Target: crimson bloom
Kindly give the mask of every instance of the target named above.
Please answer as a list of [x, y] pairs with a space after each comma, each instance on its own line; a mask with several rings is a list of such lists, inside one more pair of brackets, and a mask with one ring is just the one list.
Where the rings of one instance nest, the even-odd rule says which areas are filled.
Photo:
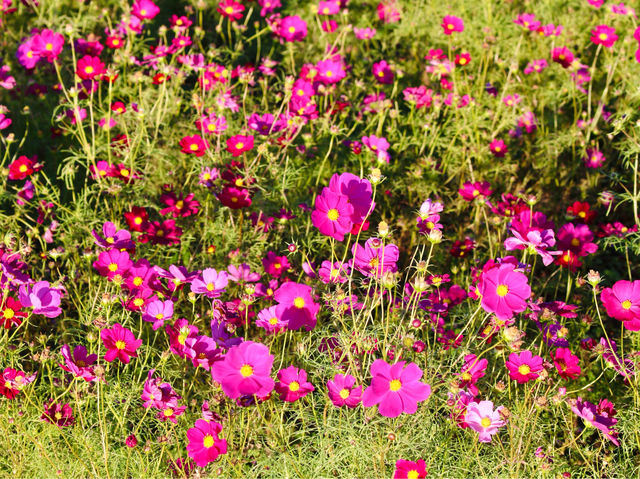
[[304, 327], [308, 330], [315, 328], [316, 322], [316, 317], [320, 307], [319, 304], [315, 303], [312, 296], [312, 287], [294, 282], [287, 282], [280, 286], [274, 293], [274, 299], [279, 303], [276, 310], [277, 315], [282, 321], [287, 322], [289, 330], [297, 330]]
[[519, 353], [511, 353], [506, 363], [506, 366], [509, 371], [509, 375], [511, 379], [515, 380], [520, 384], [539, 378], [539, 373], [543, 368], [543, 361], [541, 357], [536, 355], [534, 356], [529, 350], [525, 350]]
[[608, 315], [623, 322], [624, 327], [632, 331], [636, 331], [640, 330], [640, 280], [636, 280], [632, 282], [624, 280], [619, 280], [610, 288], [604, 288], [601, 294], [600, 298], [606, 310]]
[[531, 289], [528, 283], [527, 276], [520, 272], [514, 271], [515, 265], [508, 263], [504, 263], [499, 266], [491, 269], [483, 273], [479, 287], [479, 291], [482, 296], [481, 305], [485, 311], [496, 314], [499, 319], [509, 319], [513, 317], [515, 313], [519, 313], [523, 311], [527, 308], [527, 302], [531, 294]]
[[223, 16], [228, 18], [232, 20], [240, 20], [242, 17], [242, 13], [245, 9], [244, 5], [233, 0], [222, 0], [219, 4], [217, 8], [217, 12]]
[[464, 24], [462, 19], [458, 17], [454, 16], [444, 16], [443, 20], [441, 25], [445, 34], [450, 35], [455, 32], [464, 32]]
[[250, 135], [245, 136], [241, 135], [236, 135], [227, 139], [227, 150], [231, 153], [233, 157], [237, 157], [241, 155], [245, 152], [250, 151], [254, 146], [254, 136]]
[[9, 295], [4, 301], [0, 301], [0, 324], [3, 325], [5, 329], [10, 329], [13, 325], [17, 326], [21, 324], [23, 318], [27, 316], [26, 312], [22, 310], [23, 304]]
[[557, 63], [558, 63], [565, 68], [568, 68], [572, 64], [574, 60], [574, 55], [567, 47], [563, 46], [561, 47], [557, 47], [553, 48], [551, 53], [552, 55], [552, 60]]
[[577, 378], [581, 373], [581, 369], [579, 365], [579, 360], [578, 356], [572, 354], [568, 348], [562, 348], [562, 347], [551, 353], [556, 368], [560, 376], [565, 380]]
[[73, 416], [73, 411], [71, 407], [68, 403], [63, 404], [59, 403], [55, 403], [53, 399], [45, 404], [45, 409], [41, 417], [42, 420], [58, 426], [59, 427], [65, 427], [74, 425], [75, 419]]
[[112, 328], [106, 328], [102, 330], [100, 335], [104, 345], [107, 350], [104, 357], [107, 362], [111, 362], [117, 359], [126, 364], [130, 362], [130, 357], [137, 357], [137, 350], [142, 343], [142, 339], [136, 339], [132, 331], [124, 327], [120, 323], [115, 323]]
[[186, 136], [181, 139], [179, 143], [182, 152], [186, 154], [192, 154], [198, 157], [202, 157], [205, 153], [208, 148], [209, 150], [209, 145], [208, 141], [197, 134], [190, 136]]
[[35, 172], [40, 170], [42, 166], [37, 164], [37, 159], [36, 155], [31, 158], [21, 155], [15, 160], [9, 164], [9, 169], [8, 180], [21, 180], [26, 178]]
[[256, 395], [260, 397], [265, 397], [273, 390], [274, 382], [270, 375], [274, 359], [265, 345], [251, 341], [245, 341], [240, 344], [229, 349], [223, 360], [215, 362], [211, 368], [211, 373], [214, 380], [220, 383], [225, 394], [232, 399], [236, 399], [244, 395]]
[[309, 382], [307, 380], [307, 374], [305, 370], [296, 368], [294, 366], [290, 366], [279, 371], [277, 375], [279, 380], [275, 385], [275, 391], [280, 395], [280, 399], [286, 402], [294, 402], [312, 392], [315, 390], [314, 386]]
[[226, 185], [218, 196], [218, 198], [223, 205], [232, 209], [239, 209], [247, 207], [251, 205], [252, 201], [249, 190], [242, 188], [236, 188], [236, 187]]
[[362, 402], [363, 406], [368, 407], [379, 405], [379, 413], [384, 416], [393, 418], [398, 416], [402, 413], [412, 414], [417, 411], [417, 404], [427, 399], [431, 393], [431, 387], [427, 384], [420, 382], [423, 372], [415, 363], [409, 363], [405, 368], [405, 361], [401, 361], [391, 365], [379, 358], [371, 366], [370, 371], [372, 375], [371, 385], [364, 392]]
[[195, 423], [194, 427], [187, 430], [187, 437], [189, 441], [187, 448], [188, 455], [193, 459], [198, 466], [205, 467], [211, 462], [215, 461], [219, 455], [227, 453], [227, 441], [219, 437], [222, 427], [220, 424], [214, 421], [207, 421], [203, 419], [198, 419]]

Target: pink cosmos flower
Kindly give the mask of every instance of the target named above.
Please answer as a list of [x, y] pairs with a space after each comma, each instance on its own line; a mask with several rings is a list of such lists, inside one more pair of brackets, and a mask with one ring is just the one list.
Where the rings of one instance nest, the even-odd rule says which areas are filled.
[[495, 157], [500, 158], [504, 157], [508, 150], [506, 143], [501, 139], [493, 139], [489, 145], [489, 148], [491, 152]]
[[511, 353], [506, 363], [506, 366], [509, 371], [509, 375], [511, 379], [515, 380], [520, 384], [539, 378], [539, 373], [543, 368], [543, 361], [541, 357], [536, 355], [534, 356], [529, 350], [525, 350], [519, 353]]
[[5, 368], [0, 375], [0, 394], [10, 400], [15, 398], [23, 389], [26, 386], [34, 381], [36, 377], [35, 372], [33, 375], [27, 376], [25, 372], [10, 368]]
[[160, 12], [160, 8], [151, 0], [136, 0], [132, 6], [132, 14], [136, 16], [140, 20], [148, 19], [152, 19]]
[[250, 150], [254, 148], [254, 137], [251, 135], [246, 136], [240, 135], [236, 135], [227, 139], [227, 150], [231, 153], [233, 157], [237, 157]]
[[159, 377], [154, 377], [155, 369], [151, 369], [148, 373], [147, 378], [143, 386], [143, 390], [140, 397], [145, 408], [156, 408], [162, 410], [169, 408], [176, 408], [180, 397], [169, 383], [165, 382]]
[[505, 239], [504, 246], [507, 251], [511, 251], [515, 249], [522, 250], [527, 249], [532, 254], [538, 254], [542, 257], [544, 266], [547, 266], [553, 262], [553, 256], [562, 254], [562, 251], [547, 251], [547, 248], [552, 248], [555, 244], [555, 237], [552, 229], [539, 230], [533, 229], [527, 232], [526, 238], [521, 235], [518, 231], [512, 228], [511, 233], [515, 236]]
[[464, 24], [462, 19], [458, 17], [454, 16], [444, 16], [443, 20], [441, 25], [443, 29], [445, 35], [450, 35], [455, 32], [464, 32]]
[[412, 461], [398, 459], [395, 465], [395, 469], [393, 479], [423, 479], [427, 477], [426, 465], [424, 460]]
[[482, 296], [481, 305], [485, 311], [496, 314], [499, 319], [509, 319], [513, 317], [515, 313], [519, 313], [523, 311], [527, 308], [527, 302], [531, 294], [531, 289], [528, 283], [527, 276], [520, 272], [514, 271], [514, 264], [504, 263], [499, 266], [491, 269], [483, 273], [479, 287], [479, 291]]
[[614, 44], [617, 41], [618, 37], [615, 33], [615, 28], [604, 25], [599, 25], [591, 30], [591, 40], [594, 44], [598, 45], [602, 45], [607, 48], [611, 48]]
[[317, 79], [325, 84], [334, 84], [346, 77], [346, 72], [342, 61], [333, 59], [320, 60], [316, 65], [317, 73]]
[[584, 421], [585, 425], [589, 425], [594, 427], [601, 431], [606, 438], [611, 441], [617, 446], [619, 446], [619, 442], [617, 438], [617, 432], [614, 428], [618, 420], [613, 417], [615, 410], [612, 403], [605, 399], [601, 401], [598, 407], [588, 401], [583, 401], [581, 397], [578, 397], [576, 403], [570, 408], [574, 413]]
[[217, 342], [212, 338], [204, 335], [200, 335], [195, 337], [190, 337], [185, 340], [184, 351], [187, 358], [191, 359], [194, 367], [202, 367], [207, 370], [210, 370], [212, 364], [216, 361], [220, 360], [222, 351], [218, 346]]
[[340, 9], [340, 5], [338, 0], [321, 0], [318, 4], [318, 15], [333, 15], [338, 13]]
[[361, 28], [354, 27], [353, 31], [357, 39], [362, 40], [372, 39], [376, 34], [376, 29], [371, 27]]
[[286, 402], [294, 402], [312, 392], [315, 390], [314, 386], [309, 382], [307, 380], [307, 375], [305, 370], [296, 368], [294, 366], [290, 366], [285, 369], [280, 370], [277, 375], [279, 380], [275, 385], [275, 391], [280, 395], [280, 399]]
[[344, 283], [349, 280], [347, 279], [351, 269], [349, 264], [337, 261], [332, 264], [330, 261], [325, 260], [322, 263], [318, 271], [318, 275], [324, 284], [336, 283]]
[[396, 417], [403, 413], [412, 414], [417, 411], [417, 403], [427, 400], [431, 393], [431, 387], [427, 384], [420, 382], [423, 372], [415, 363], [410, 363], [405, 367], [405, 361], [401, 361], [391, 365], [381, 359], [377, 359], [371, 366], [370, 370], [372, 377], [371, 384], [364, 392], [362, 400], [363, 406], [368, 407], [379, 405], [378, 412], [385, 417]]
[[327, 381], [328, 395], [334, 406], [339, 407], [346, 406], [349, 408], [354, 408], [359, 404], [362, 398], [363, 389], [362, 386], [355, 386], [356, 377], [348, 374], [344, 375], [337, 373], [332, 380]]
[[274, 298], [278, 305], [276, 311], [276, 315], [283, 321], [287, 322], [289, 330], [297, 330], [303, 327], [307, 330], [311, 330], [315, 327], [317, 319], [316, 318], [320, 305], [314, 302], [312, 295], [312, 287], [294, 282], [287, 282], [280, 286], [274, 293]]
[[209, 148], [209, 144], [207, 140], [204, 139], [199, 135], [196, 134], [191, 136], [186, 136], [181, 139], [179, 143], [182, 152], [188, 154], [193, 154], [197, 157], [202, 157]]
[[394, 79], [394, 74], [389, 65], [385, 60], [381, 61], [373, 64], [372, 73], [374, 77], [379, 83], [386, 84], [392, 84]]
[[489, 182], [485, 181], [486, 182], [477, 182], [473, 183], [469, 182], [465, 182], [462, 188], [459, 189], [459, 193], [465, 201], [472, 201], [476, 199], [484, 200], [493, 193], [493, 191]]
[[53, 399], [45, 403], [45, 409], [40, 419], [46, 422], [57, 425], [59, 427], [64, 427], [73, 426], [75, 423], [75, 419], [73, 416], [73, 411], [71, 407], [68, 403], [63, 404], [61, 403], [55, 403]]
[[385, 244], [378, 238], [370, 238], [365, 242], [364, 246], [355, 243], [352, 248], [353, 260], [354, 266], [363, 274], [367, 276], [381, 276], [386, 272], [396, 272], [398, 268], [396, 264], [399, 258], [399, 250], [397, 246], [393, 244]]
[[165, 321], [170, 319], [173, 317], [174, 309], [174, 302], [170, 300], [162, 301], [157, 299], [156, 301], [152, 301], [146, 305], [142, 318], [145, 321], [153, 323], [152, 328], [154, 331], [163, 326]]
[[476, 384], [478, 380], [485, 376], [488, 364], [488, 360], [484, 358], [480, 359], [474, 354], [470, 354], [464, 357], [465, 363], [461, 369], [461, 371], [458, 375], [458, 387], [462, 389], [467, 389], [474, 397], [478, 395], [479, 392]]
[[244, 5], [234, 0], [222, 0], [219, 4], [216, 11], [225, 17], [235, 21], [242, 19], [242, 13], [245, 9]]
[[321, 195], [316, 198], [314, 211], [311, 214], [312, 224], [323, 234], [343, 242], [345, 234], [350, 233], [353, 227], [352, 217], [354, 213], [354, 208], [348, 201], [348, 197], [334, 193], [331, 189], [324, 187]]
[[72, 355], [69, 345], [64, 344], [61, 350], [62, 355], [65, 361], [64, 364], [60, 364], [60, 367], [65, 371], [72, 373], [77, 378], [81, 378], [88, 382], [96, 381], [97, 377], [94, 374], [92, 365], [97, 361], [97, 354], [88, 355], [86, 347], [82, 345], [79, 345], [75, 347]]
[[228, 284], [228, 275], [226, 271], [219, 272], [213, 268], [208, 268], [203, 270], [201, 276], [192, 280], [190, 288], [193, 293], [200, 294], [204, 294], [210, 298], [215, 298], [220, 296], [224, 291]]
[[296, 15], [297, 16], [288, 16], [283, 18], [280, 22], [277, 34], [284, 40], [288, 42], [301, 41], [307, 36], [307, 24], [303, 19]]
[[203, 419], [198, 419], [195, 423], [194, 427], [187, 430], [187, 437], [189, 441], [187, 448], [188, 455], [193, 459], [198, 466], [205, 467], [211, 462], [215, 461], [219, 455], [227, 453], [227, 441], [219, 437], [223, 427], [218, 423], [213, 421], [206, 421]]
[[116, 283], [123, 283], [126, 272], [133, 266], [133, 262], [130, 259], [129, 254], [125, 251], [121, 251], [117, 249], [109, 249], [111, 250], [101, 252], [96, 261], [94, 261], [93, 266], [101, 276], [105, 276], [110, 280]]
[[95, 244], [104, 248], [112, 248], [120, 250], [134, 248], [134, 243], [131, 239], [131, 235], [129, 231], [124, 229], [120, 230], [111, 222], [104, 222], [102, 229], [102, 236], [94, 230], [92, 230], [92, 234], [95, 240]]
[[[58, 316], [63, 312], [60, 307], [61, 299], [61, 294], [59, 289], [51, 288], [48, 281], [39, 281], [32, 285], [21, 285], [19, 289], [19, 300], [23, 307], [33, 307], [33, 314], [41, 314], [52, 319]], [[5, 269], [4, 274], [7, 273]]]
[[634, 331], [640, 330], [640, 280], [635, 280], [632, 282], [624, 280], [619, 280], [610, 288], [604, 288], [600, 297], [608, 315], [623, 322], [623, 326], [627, 329]]
[[472, 402], [467, 405], [465, 417], [465, 421], [471, 429], [479, 433], [479, 442], [491, 442], [492, 436], [496, 434], [499, 428], [506, 424], [500, 415], [501, 406], [494, 410], [494, 406], [492, 401], [482, 401], [478, 402]]
[[597, 149], [593, 148], [587, 148], [585, 153], [585, 157], [583, 157], [583, 161], [586, 167], [591, 168], [598, 168], [602, 166], [606, 160], [605, 155]]
[[124, 327], [120, 323], [115, 323], [112, 328], [106, 328], [102, 330], [100, 335], [104, 345], [107, 350], [104, 357], [107, 362], [113, 362], [116, 358], [125, 364], [129, 363], [131, 357], [137, 357], [137, 349], [142, 345], [142, 339], [136, 339], [132, 331]]
[[64, 39], [63, 35], [52, 31], [48, 29], [43, 29], [41, 32], [33, 37], [32, 47], [35, 54], [51, 63], [56, 60], [62, 51], [64, 43]]
[[261, 310], [258, 314], [258, 318], [255, 325], [264, 329], [269, 333], [274, 334], [283, 331], [287, 329], [287, 322], [283, 321], [278, 317], [277, 312], [277, 306], [273, 306]]
[[553, 48], [551, 53], [552, 55], [552, 60], [557, 63], [561, 64], [564, 68], [568, 68], [574, 61], [574, 55], [567, 47], [563, 46], [564, 47], [557, 47]]
[[594, 236], [588, 226], [584, 224], [575, 225], [572, 223], [567, 223], [558, 230], [557, 237], [557, 246], [560, 250], [565, 251], [569, 250], [577, 256], [582, 257], [594, 253], [598, 250], [598, 246], [593, 242]]
[[266, 396], [274, 389], [274, 382], [270, 375], [274, 359], [265, 345], [251, 341], [246, 341], [229, 349], [223, 360], [215, 362], [211, 368], [211, 373], [214, 380], [221, 384], [224, 392], [230, 399], [236, 399], [244, 395], [256, 395], [261, 398]]
[[89, 55], [85, 55], [85, 56], [78, 60], [76, 73], [81, 79], [86, 80], [92, 80], [100, 76], [106, 72], [106, 67], [98, 57], [93, 56]]
[[572, 354], [568, 348], [562, 348], [562, 347], [551, 353], [556, 368], [560, 376], [565, 380], [577, 378], [581, 373], [581, 368], [579, 365], [579, 360], [578, 356]]

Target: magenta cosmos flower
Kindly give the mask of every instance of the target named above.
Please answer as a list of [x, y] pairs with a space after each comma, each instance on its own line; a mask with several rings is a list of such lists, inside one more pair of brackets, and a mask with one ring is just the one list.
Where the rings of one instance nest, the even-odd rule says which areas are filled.
[[288, 42], [301, 41], [307, 36], [307, 24], [303, 19], [298, 16], [287, 16], [282, 19], [279, 25], [279, 28], [276, 33], [284, 40]]
[[215, 298], [220, 296], [224, 291], [228, 284], [228, 273], [224, 271], [219, 272], [213, 268], [204, 269], [200, 277], [193, 279], [190, 287], [192, 292], [198, 294], [203, 294], [210, 298]]
[[219, 455], [227, 453], [227, 441], [219, 437], [222, 427], [219, 423], [202, 419], [198, 419], [195, 423], [194, 427], [187, 430], [187, 437], [189, 441], [187, 448], [188, 454], [198, 466], [205, 467], [211, 462], [215, 461]]
[[499, 428], [506, 424], [500, 415], [501, 406], [494, 410], [492, 401], [481, 401], [479, 402], [472, 402], [467, 405], [465, 417], [465, 421], [470, 428], [479, 433], [479, 442], [491, 442], [492, 436], [496, 434]]
[[71, 373], [77, 378], [81, 378], [88, 382], [94, 381], [98, 378], [94, 375], [93, 366], [97, 359], [97, 354], [92, 354], [88, 355], [86, 347], [82, 345], [79, 345], [75, 347], [72, 355], [69, 345], [64, 344], [61, 350], [62, 355], [65, 361], [64, 364], [58, 364], [63, 370]]
[[332, 177], [329, 184], [329, 189], [335, 193], [346, 196], [348, 203], [353, 206], [353, 214], [351, 220], [356, 225], [363, 223], [374, 208], [375, 204], [372, 200], [372, 186], [369, 180], [361, 178], [351, 173], [346, 172], [339, 175], [335, 173]]
[[275, 391], [280, 395], [280, 399], [286, 402], [294, 402], [315, 390], [314, 386], [309, 382], [307, 380], [307, 375], [305, 370], [296, 368], [293, 366], [289, 366], [288, 368], [280, 370], [277, 375], [279, 380], [275, 385]]
[[579, 365], [579, 358], [575, 355], [567, 348], [560, 347], [556, 351], [551, 353], [556, 368], [560, 376], [565, 380], [577, 378], [581, 373], [581, 368]]
[[615, 33], [615, 28], [604, 25], [599, 25], [591, 30], [591, 40], [594, 44], [598, 45], [602, 45], [607, 48], [612, 47], [616, 41], [617, 41], [618, 37]]
[[443, 20], [441, 25], [445, 34], [450, 35], [455, 32], [464, 32], [464, 24], [462, 19], [458, 17], [454, 16], [444, 16]]
[[539, 378], [539, 373], [543, 368], [543, 361], [541, 357], [536, 355], [534, 356], [528, 349], [519, 353], [511, 353], [506, 363], [506, 366], [509, 371], [509, 375], [511, 379], [515, 380], [520, 384]]
[[520, 272], [514, 271], [514, 264], [504, 263], [499, 266], [491, 269], [482, 274], [481, 283], [479, 287], [479, 291], [482, 296], [481, 305], [485, 311], [493, 313], [500, 319], [509, 319], [513, 317], [515, 313], [519, 313], [523, 311], [527, 308], [527, 301], [531, 294], [531, 289], [528, 284], [526, 275]]
[[256, 395], [260, 397], [266, 397], [274, 388], [274, 381], [270, 376], [274, 358], [265, 345], [251, 341], [246, 341], [229, 349], [223, 360], [215, 362], [211, 368], [212, 378], [221, 384], [224, 392], [230, 399], [236, 399], [244, 395]]
[[354, 208], [348, 201], [348, 197], [340, 195], [325, 187], [321, 195], [316, 198], [315, 204], [315, 208], [311, 215], [313, 225], [323, 234], [343, 242], [345, 234], [350, 233], [353, 227], [352, 217], [354, 212]]
[[365, 407], [379, 406], [378, 410], [381, 415], [392, 418], [398, 416], [402, 413], [412, 414], [417, 411], [417, 404], [427, 399], [431, 393], [431, 386], [420, 382], [423, 372], [415, 363], [410, 363], [405, 367], [405, 361], [400, 361], [391, 366], [381, 358], [372, 363], [370, 370], [372, 375], [371, 385], [364, 391], [362, 402]]
[[297, 330], [304, 327], [308, 330], [312, 330], [315, 326], [317, 321], [316, 317], [320, 307], [319, 304], [315, 303], [312, 296], [312, 288], [309, 286], [292, 282], [286, 282], [274, 292], [274, 299], [279, 303], [276, 309], [276, 316], [282, 321], [287, 323], [290, 330]]
[[417, 461], [411, 461], [400, 459], [396, 461], [393, 479], [422, 479], [427, 477], [426, 465], [424, 460], [421, 459]]
[[632, 282], [621, 280], [615, 283], [612, 288], [604, 288], [600, 297], [608, 315], [623, 322], [623, 326], [627, 329], [634, 331], [640, 330], [640, 280], [636, 280]]
[[378, 238], [370, 238], [365, 243], [363, 247], [357, 243], [353, 245], [352, 250], [354, 265], [360, 272], [367, 276], [379, 276], [388, 271], [393, 272], [397, 272], [397, 263], [399, 256], [399, 250], [397, 246], [393, 244], [385, 244]]
[[612, 417], [615, 413], [614, 405], [605, 399], [602, 400], [598, 406], [588, 401], [583, 401], [581, 397], [578, 397], [575, 405], [571, 407], [572, 412], [582, 419], [584, 424], [595, 428], [601, 431], [604, 436], [618, 446], [619, 442], [617, 438], [617, 431], [613, 430], [617, 422], [616, 418]]
[[136, 339], [132, 331], [124, 327], [120, 323], [115, 323], [112, 328], [106, 328], [102, 330], [100, 335], [104, 345], [107, 350], [104, 357], [107, 362], [113, 362], [116, 358], [127, 365], [132, 357], [137, 357], [137, 350], [142, 343], [142, 339]]
[[33, 307], [33, 314], [41, 314], [52, 319], [58, 316], [63, 312], [60, 307], [61, 301], [61, 294], [59, 290], [50, 287], [48, 281], [40, 281], [31, 286], [21, 285], [19, 289], [19, 300], [23, 307]]
[[339, 407], [346, 406], [350, 408], [356, 407], [361, 402], [363, 390], [362, 386], [355, 386], [356, 377], [348, 374], [344, 375], [337, 373], [332, 380], [327, 381], [328, 395], [334, 406]]

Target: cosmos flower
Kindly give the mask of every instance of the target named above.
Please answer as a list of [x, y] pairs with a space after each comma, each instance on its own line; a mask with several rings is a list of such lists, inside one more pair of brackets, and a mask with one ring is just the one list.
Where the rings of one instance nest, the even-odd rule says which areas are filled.
[[531, 380], [535, 380], [539, 377], [539, 373], [543, 368], [543, 359], [539, 356], [534, 356], [529, 350], [525, 350], [518, 353], [515, 352], [510, 354], [508, 359], [506, 362], [506, 366], [509, 371], [509, 375], [511, 379], [516, 380], [520, 385]]
[[266, 396], [274, 389], [274, 382], [270, 375], [274, 359], [265, 345], [251, 341], [245, 341], [238, 345], [231, 347], [222, 360], [215, 362], [211, 368], [211, 373], [214, 380], [221, 384], [224, 392], [230, 399], [235, 399], [245, 395], [256, 395], [260, 397]]
[[337, 373], [332, 380], [327, 381], [328, 394], [329, 398], [336, 407], [346, 406], [349, 408], [354, 408], [359, 404], [362, 398], [363, 388], [355, 385], [356, 378], [349, 374], [345, 375]]
[[531, 294], [531, 290], [526, 275], [520, 272], [516, 271], [513, 264], [504, 263], [483, 273], [479, 289], [482, 296], [481, 304], [484, 310], [495, 314], [499, 319], [510, 319], [517, 313], [524, 311], [527, 307], [527, 302]]
[[315, 390], [314, 386], [309, 382], [307, 380], [307, 372], [303, 369], [299, 369], [293, 366], [288, 367], [280, 370], [277, 375], [279, 381], [275, 385], [275, 391], [280, 395], [280, 399], [286, 402], [294, 402], [312, 392]]
[[106, 328], [102, 329], [100, 335], [106, 351], [104, 358], [107, 362], [113, 362], [116, 358], [125, 364], [129, 364], [131, 357], [137, 357], [137, 349], [142, 345], [142, 339], [136, 339], [132, 331], [124, 327], [120, 323], [116, 323], [110, 328]]
[[187, 431], [187, 437], [189, 441], [187, 445], [187, 450], [188, 454], [198, 466], [205, 467], [211, 462], [215, 461], [219, 455], [227, 453], [227, 441], [219, 436], [222, 431], [222, 426], [218, 423], [214, 421], [206, 421], [202, 419], [197, 419], [193, 427]]
[[608, 315], [623, 322], [623, 326], [627, 329], [634, 331], [640, 330], [640, 280], [635, 280], [632, 282], [625, 280], [619, 280], [610, 288], [604, 288], [601, 293], [600, 298], [605, 308]]
[[466, 409], [465, 420], [469, 427], [479, 433], [479, 442], [491, 442], [492, 438], [505, 423], [500, 414], [501, 406], [494, 410], [494, 406], [492, 401], [480, 401], [479, 403], [474, 401], [468, 404]]

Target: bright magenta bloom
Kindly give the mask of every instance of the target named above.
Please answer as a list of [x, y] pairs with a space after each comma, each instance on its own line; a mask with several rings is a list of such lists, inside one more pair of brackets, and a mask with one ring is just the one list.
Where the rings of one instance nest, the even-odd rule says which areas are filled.
[[477, 182], [473, 183], [469, 182], [465, 182], [462, 188], [459, 189], [459, 193], [465, 201], [472, 201], [476, 199], [484, 200], [493, 193], [490, 183], [486, 181], [482, 182]]
[[640, 280], [636, 280], [632, 282], [621, 280], [615, 283], [612, 288], [604, 288], [600, 297], [608, 315], [623, 322], [623, 326], [627, 329], [634, 331], [640, 330]]
[[564, 379], [576, 379], [581, 373], [581, 368], [579, 365], [579, 360], [578, 356], [572, 354], [568, 348], [561, 348], [556, 349], [555, 353], [551, 353], [554, 363], [559, 374]]
[[594, 236], [593, 234], [587, 225], [583, 224], [574, 225], [573, 223], [567, 223], [558, 230], [557, 237], [557, 248], [563, 251], [570, 251], [579, 257], [583, 257], [596, 252], [598, 250], [598, 246], [593, 242]]
[[602, 166], [606, 160], [606, 158], [604, 154], [598, 150], [593, 148], [587, 148], [585, 153], [585, 157], [583, 157], [583, 161], [586, 167], [591, 168], [598, 168]]
[[411, 461], [399, 459], [396, 462], [393, 479], [422, 479], [427, 477], [426, 465], [424, 460], [421, 459], [417, 461]]
[[552, 53], [551, 51], [553, 61], [560, 64], [565, 68], [567, 68], [572, 64], [574, 60], [574, 56], [572, 52], [568, 48], [563, 46], [564, 47], [559, 47], [553, 48]]
[[242, 18], [242, 13], [245, 9], [244, 5], [233, 0], [222, 0], [217, 8], [218, 13], [233, 20], [238, 20]]
[[160, 8], [151, 0], [136, 0], [132, 6], [132, 14], [141, 20], [148, 19], [152, 19], [160, 12]]
[[528, 349], [519, 353], [511, 353], [506, 363], [506, 366], [509, 371], [509, 375], [511, 379], [515, 380], [520, 384], [539, 378], [539, 373], [543, 368], [543, 361], [541, 357], [536, 355], [534, 356]]
[[462, 389], [467, 389], [474, 396], [478, 395], [479, 392], [476, 384], [478, 380], [485, 376], [485, 372], [488, 365], [488, 360], [484, 358], [480, 359], [479, 360], [475, 354], [470, 354], [464, 357], [465, 362], [458, 376], [459, 378], [458, 387]]
[[489, 146], [490, 150], [494, 156], [499, 158], [504, 157], [508, 150], [506, 143], [501, 139], [495, 139], [491, 141]]
[[471, 429], [479, 433], [479, 442], [491, 442], [492, 436], [496, 434], [499, 428], [506, 425], [499, 412], [502, 407], [498, 407], [494, 412], [492, 401], [480, 401], [479, 403], [475, 402], [471, 402], [467, 406], [465, 417], [465, 421]]
[[219, 455], [227, 453], [227, 441], [219, 437], [222, 427], [219, 423], [212, 421], [206, 421], [203, 419], [198, 419], [195, 423], [194, 427], [187, 430], [187, 437], [189, 441], [187, 448], [188, 455], [193, 459], [198, 466], [205, 467], [211, 462], [215, 461]]
[[294, 402], [315, 390], [314, 386], [309, 382], [307, 380], [307, 375], [305, 370], [296, 368], [293, 366], [289, 366], [288, 368], [280, 370], [277, 375], [279, 380], [275, 385], [275, 391], [280, 395], [280, 399], [286, 402]]
[[328, 391], [328, 395], [334, 406], [339, 407], [346, 406], [350, 408], [356, 407], [361, 402], [363, 390], [362, 386], [355, 386], [356, 377], [348, 374], [344, 375], [337, 373], [334, 377], [334, 379], [327, 382]]
[[297, 41], [302, 41], [307, 35], [307, 24], [303, 19], [298, 16], [287, 16], [282, 19], [277, 32], [280, 37], [286, 41], [290, 42]]
[[399, 256], [399, 250], [395, 244], [389, 244], [383, 245], [382, 241], [377, 238], [371, 238], [366, 241], [364, 246], [355, 243], [352, 248], [353, 259], [355, 267], [362, 273], [367, 276], [379, 276], [388, 271], [393, 272], [397, 272], [397, 263]]
[[90, 55], [86, 55], [79, 60], [78, 59], [76, 74], [84, 80], [91, 80], [95, 78], [100, 76], [106, 72], [105, 66], [99, 58]]
[[211, 373], [214, 380], [221, 384], [224, 392], [230, 399], [235, 399], [245, 395], [256, 395], [260, 397], [266, 396], [274, 389], [274, 381], [270, 376], [274, 358], [265, 345], [251, 341], [246, 341], [229, 349], [223, 360], [215, 362], [211, 368]]
[[208, 140], [203, 139], [200, 135], [196, 134], [191, 136], [186, 136], [181, 139], [179, 143], [182, 152], [188, 154], [193, 154], [198, 157], [203, 156], [209, 147]]
[[62, 51], [64, 43], [64, 39], [63, 35], [52, 31], [48, 29], [43, 29], [41, 32], [33, 37], [32, 47], [35, 54], [51, 63], [59, 56]]
[[376, 80], [380, 83], [385, 84], [389, 84], [393, 83], [394, 74], [389, 65], [385, 60], [380, 61], [376, 63], [375, 62], [372, 68], [372, 72]]
[[228, 284], [228, 273], [224, 271], [219, 272], [213, 268], [208, 268], [202, 271], [201, 277], [198, 277], [192, 280], [190, 288], [193, 293], [200, 294], [204, 294], [210, 298], [215, 298], [220, 296], [224, 291]]
[[308, 330], [315, 328], [316, 322], [316, 317], [320, 307], [319, 304], [315, 303], [311, 293], [313, 289], [309, 286], [292, 282], [286, 282], [274, 292], [274, 299], [279, 303], [276, 310], [276, 314], [282, 321], [287, 322], [289, 330], [297, 330], [304, 327]]
[[142, 343], [142, 339], [136, 339], [133, 332], [116, 322], [111, 329], [106, 328], [102, 330], [100, 335], [104, 345], [107, 350], [104, 357], [107, 362], [113, 362], [116, 358], [127, 365], [132, 357], [137, 357], [136, 351]]
[[254, 137], [251, 135], [246, 136], [240, 135], [236, 135], [227, 139], [227, 150], [235, 157], [242, 155], [244, 152], [249, 151], [254, 147]]
[[616, 41], [617, 41], [618, 37], [615, 33], [615, 28], [604, 25], [599, 25], [591, 30], [591, 40], [594, 44], [598, 45], [602, 45], [607, 48], [612, 47]]
[[326, 59], [318, 62], [316, 66], [318, 74], [318, 80], [326, 84], [331, 84], [336, 83], [346, 77], [346, 73], [343, 62], [332, 59]]
[[379, 404], [379, 413], [384, 416], [393, 418], [398, 416], [402, 413], [412, 414], [417, 411], [417, 403], [428, 399], [431, 393], [431, 387], [419, 381], [423, 373], [421, 369], [414, 363], [410, 363], [405, 367], [405, 361], [398, 362], [391, 366], [382, 359], [378, 359], [372, 363], [370, 370], [372, 375], [371, 385], [364, 391], [362, 402], [365, 407], [371, 407]]
[[454, 32], [464, 32], [464, 24], [462, 19], [458, 17], [454, 16], [444, 16], [443, 20], [441, 25], [445, 34], [450, 35]]
[[321, 195], [316, 198], [315, 204], [315, 208], [311, 215], [312, 223], [323, 234], [331, 237], [339, 241], [343, 241], [345, 234], [350, 233], [353, 227], [352, 217], [354, 213], [354, 208], [348, 201], [348, 197], [334, 193], [333, 191], [326, 187], [324, 187]]
[[514, 271], [514, 264], [504, 263], [483, 273], [479, 287], [479, 291], [482, 296], [481, 305], [485, 311], [496, 314], [499, 319], [509, 319], [513, 317], [515, 313], [519, 313], [523, 311], [527, 308], [527, 301], [532, 293], [526, 275], [520, 272]]

